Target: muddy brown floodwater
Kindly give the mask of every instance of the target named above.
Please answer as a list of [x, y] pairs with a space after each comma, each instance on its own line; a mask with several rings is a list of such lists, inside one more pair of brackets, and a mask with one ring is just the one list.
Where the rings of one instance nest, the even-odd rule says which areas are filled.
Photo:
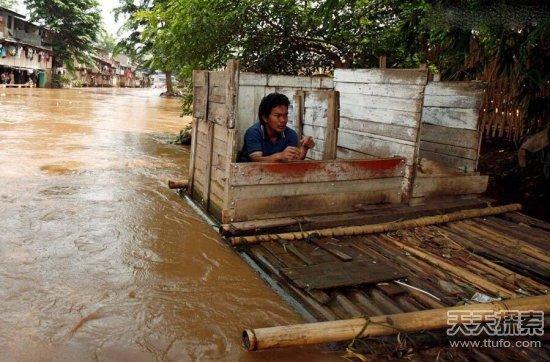
[[0, 89], [0, 360], [248, 360], [334, 360], [339, 355], [319, 347], [249, 353], [240, 348], [240, 333], [244, 327], [277, 325], [301, 322], [301, 318], [258, 277], [178, 195], [165, 186], [168, 178], [186, 178], [188, 164], [188, 149], [168, 143], [189, 120], [179, 118], [179, 101], [162, 99], [152, 90], [95, 89], [51, 90], [41, 89]]

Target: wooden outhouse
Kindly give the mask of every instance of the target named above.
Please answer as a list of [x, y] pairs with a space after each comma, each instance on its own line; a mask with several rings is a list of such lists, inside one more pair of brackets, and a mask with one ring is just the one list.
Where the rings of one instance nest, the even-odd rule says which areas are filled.
[[[284, 76], [240, 72], [237, 61], [230, 61], [225, 69], [217, 71], [194, 71], [193, 129], [188, 192], [192, 198], [219, 221], [223, 223], [289, 217], [301, 217], [358, 210], [368, 205], [388, 203], [417, 204], [444, 197], [472, 197], [485, 191], [488, 179], [476, 172], [481, 137], [478, 116], [478, 109], [483, 88], [479, 82], [428, 82], [428, 70], [416, 69], [336, 69], [333, 77], [319, 76]], [[306, 160], [292, 163], [236, 163], [246, 129], [258, 120], [258, 107], [262, 97], [273, 92], [283, 93], [290, 99], [289, 124], [300, 136], [312, 136], [317, 144]]]

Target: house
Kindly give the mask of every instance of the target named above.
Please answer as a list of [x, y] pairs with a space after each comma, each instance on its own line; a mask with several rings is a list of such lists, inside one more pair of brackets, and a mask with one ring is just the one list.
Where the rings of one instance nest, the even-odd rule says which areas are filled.
[[4, 73], [13, 74], [12, 80], [7, 82], [12, 84], [4, 84], [4, 86], [27, 85], [46, 87], [51, 84], [53, 53], [52, 47], [44, 40], [49, 30], [25, 20], [25, 16], [6, 8], [0, 7], [0, 73]]

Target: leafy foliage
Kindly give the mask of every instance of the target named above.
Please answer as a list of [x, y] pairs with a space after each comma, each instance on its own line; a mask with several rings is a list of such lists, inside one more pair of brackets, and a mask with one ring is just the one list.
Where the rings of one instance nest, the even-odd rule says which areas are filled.
[[8, 8], [9, 9], [13, 10], [15, 5], [16, 5], [16, 0], [0, 0], [0, 7]]
[[75, 60], [85, 63], [90, 62], [90, 55], [97, 40], [98, 35], [101, 27], [101, 16], [98, 8], [99, 4], [97, 0], [25, 0], [25, 3], [30, 12], [31, 20], [39, 23], [52, 31], [53, 35], [53, 48], [57, 59], [63, 61], [69, 68], [73, 65]]
[[543, 1], [463, 0], [327, 0], [319, 1], [297, 0], [143, 0], [137, 5], [131, 0], [122, 0], [121, 8], [130, 15], [129, 26], [134, 30], [127, 42], [136, 45], [151, 67], [175, 72], [189, 80], [192, 68], [221, 68], [229, 58], [239, 59], [243, 70], [259, 72], [290, 74], [309, 74], [341, 67], [377, 67], [379, 55], [387, 55], [388, 67], [417, 67], [424, 62], [444, 80], [485, 80], [490, 84], [484, 116], [487, 122], [506, 123], [511, 137], [538, 128], [547, 117], [549, 107], [542, 96], [548, 87], [548, 7]]
[[117, 52], [117, 40], [108, 32], [104, 29], [100, 29], [97, 41], [97, 47], [98, 47], [105, 50], [111, 55], [115, 55]]

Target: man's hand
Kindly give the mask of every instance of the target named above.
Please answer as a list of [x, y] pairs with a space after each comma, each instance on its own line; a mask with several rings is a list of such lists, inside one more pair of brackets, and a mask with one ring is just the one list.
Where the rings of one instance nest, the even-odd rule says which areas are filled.
[[278, 154], [281, 162], [288, 162], [292, 161], [299, 160], [301, 155], [300, 151], [297, 147], [287, 146], [286, 149]]
[[312, 137], [310, 136], [306, 137], [303, 137], [300, 142], [300, 146], [306, 148], [306, 149], [310, 149], [314, 147], [315, 145], [315, 143]]

